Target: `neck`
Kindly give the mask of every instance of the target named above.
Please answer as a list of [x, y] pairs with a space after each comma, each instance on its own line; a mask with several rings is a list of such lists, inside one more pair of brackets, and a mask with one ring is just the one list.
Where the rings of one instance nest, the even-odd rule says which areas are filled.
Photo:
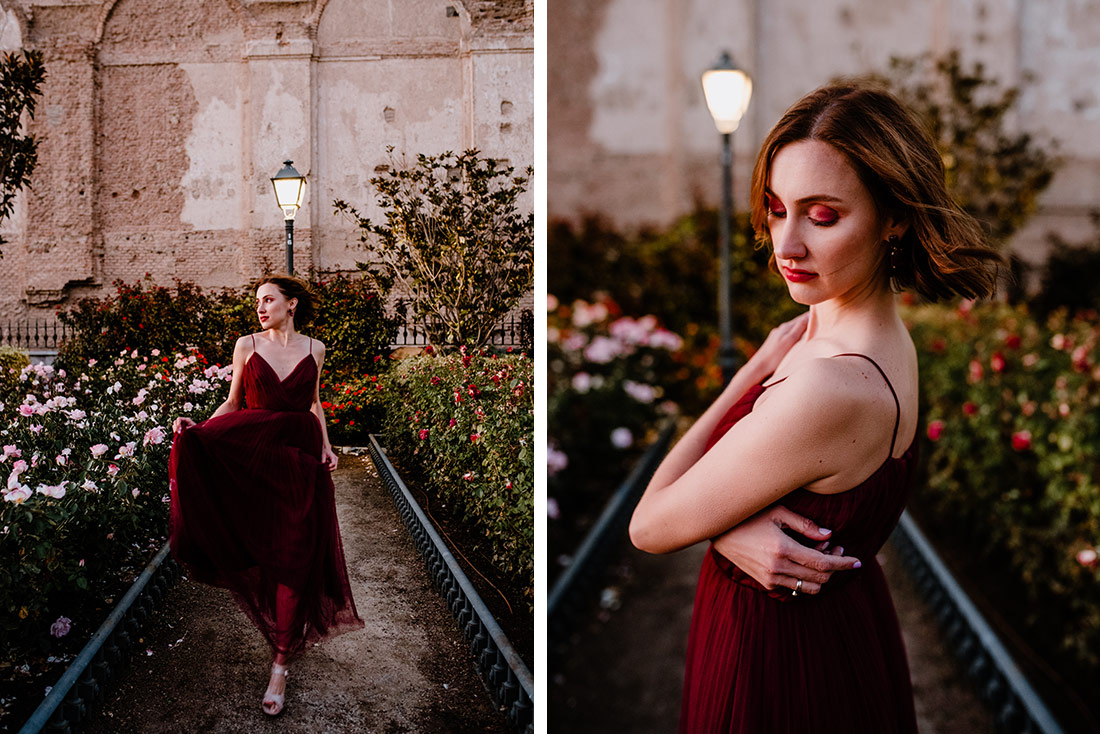
[[847, 297], [833, 299], [810, 306], [810, 320], [806, 330], [806, 339], [823, 338], [831, 338], [835, 335], [844, 335], [850, 338], [853, 334], [864, 333], [874, 334], [889, 326], [897, 323], [898, 319], [895, 294], [887, 287], [879, 287]]
[[297, 333], [295, 329], [292, 321], [287, 321], [284, 325], [274, 326], [267, 329], [268, 338], [284, 347], [288, 346], [290, 340], [294, 338]]

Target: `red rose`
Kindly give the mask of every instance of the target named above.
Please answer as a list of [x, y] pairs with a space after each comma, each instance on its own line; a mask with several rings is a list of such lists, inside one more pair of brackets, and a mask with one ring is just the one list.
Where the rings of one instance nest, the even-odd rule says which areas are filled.
[[473, 444], [473, 442], [477, 442], [480, 438], [480, 434], [476, 433], [470, 435], [470, 440]]
[[991, 358], [990, 365], [994, 372], [999, 373], [1004, 371], [1006, 364], [1005, 360], [1002, 354], [998, 351], [993, 354]]
[[971, 401], [967, 401], [963, 406], [963, 411], [965, 415], [971, 416], [976, 414], [979, 409], [977, 405]]
[[1013, 349], [1018, 349], [1021, 345], [1021, 340], [1019, 336], [1015, 334], [1011, 334], [1006, 337], [1005, 342], [1006, 347]]
[[429, 434], [429, 429], [421, 429], [418, 434], [420, 439], [423, 440], [427, 438]]
[[1013, 449], [1017, 451], [1024, 451], [1031, 448], [1031, 435], [1029, 431], [1023, 430], [1025, 431], [1018, 431], [1012, 435], [1011, 444]]
[[930, 422], [927, 429], [928, 438], [933, 441], [938, 441], [942, 433], [944, 426], [943, 422], [940, 420], [935, 420]]

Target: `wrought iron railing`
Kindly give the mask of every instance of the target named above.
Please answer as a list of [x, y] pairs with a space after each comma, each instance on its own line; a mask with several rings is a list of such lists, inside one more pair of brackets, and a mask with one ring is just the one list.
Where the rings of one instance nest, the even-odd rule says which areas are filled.
[[578, 617], [584, 614], [595, 600], [595, 589], [601, 582], [608, 557], [622, 541], [629, 518], [638, 500], [667, 450], [675, 428], [674, 422], [669, 421], [626, 479], [617, 489], [605, 506], [600, 516], [579, 547], [570, 564], [557, 579], [548, 597], [547, 608], [548, 630], [552, 644], [564, 640]]
[[62, 322], [43, 319], [13, 322], [9, 319], [6, 323], [0, 321], [0, 344], [23, 349], [33, 349], [56, 350], [60, 344], [69, 334], [68, 328]]
[[386, 456], [376, 437], [372, 433], [368, 449], [382, 481], [393, 497], [399, 513], [424, 560], [432, 580], [449, 607], [473, 652], [480, 674], [494, 701], [505, 713], [510, 725], [523, 734], [534, 734], [533, 707], [534, 685], [533, 676], [437, 532], [407, 488]]
[[1002, 734], [1063, 734], [1063, 730], [1013, 660], [988, 623], [954, 578], [910, 516], [904, 513], [892, 538], [919, 591], [932, 609], [949, 647], [961, 663], [983, 702], [993, 714], [998, 731]]
[[[533, 342], [534, 321], [532, 311], [527, 310], [507, 316], [498, 323], [491, 334], [488, 342], [489, 346], [530, 349]], [[397, 347], [408, 346], [427, 346], [430, 342], [423, 320], [407, 319], [399, 324], [391, 346]]]
[[103, 704], [105, 686], [117, 679], [129, 664], [131, 650], [136, 644], [141, 627], [162, 600], [170, 587], [180, 577], [181, 569], [168, 555], [170, 546], [166, 543], [138, 577], [104, 622], [66, 670], [18, 734], [72, 734], [94, 709]]

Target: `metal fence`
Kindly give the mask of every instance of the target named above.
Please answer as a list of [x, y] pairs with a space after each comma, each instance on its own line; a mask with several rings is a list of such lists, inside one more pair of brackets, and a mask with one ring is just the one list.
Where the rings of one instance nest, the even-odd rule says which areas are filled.
[[[533, 311], [525, 310], [517, 314], [511, 314], [500, 321], [491, 333], [488, 343], [491, 346], [529, 349], [533, 342], [534, 326]], [[391, 346], [395, 347], [414, 346], [427, 346], [430, 342], [424, 320], [408, 319], [400, 323]]]
[[22, 349], [34, 350], [38, 349], [49, 350], [56, 350], [61, 342], [69, 335], [68, 329], [62, 322], [44, 319], [13, 322], [9, 319], [5, 324], [0, 322], [0, 344]]

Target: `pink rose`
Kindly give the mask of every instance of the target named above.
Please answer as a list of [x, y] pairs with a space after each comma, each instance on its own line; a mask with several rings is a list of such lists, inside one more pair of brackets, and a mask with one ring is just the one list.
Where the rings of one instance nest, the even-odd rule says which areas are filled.
[[982, 379], [984, 372], [981, 363], [976, 360], [972, 360], [969, 365], [969, 381], [972, 383], [980, 381]]
[[1011, 440], [1012, 448], [1017, 451], [1024, 451], [1030, 449], [1031, 445], [1031, 435], [1029, 431], [1023, 430], [1025, 431], [1019, 431], [1013, 434]]
[[938, 441], [943, 431], [944, 425], [943, 421], [939, 420], [935, 420], [930, 422], [927, 429], [928, 438], [933, 441]]
[[1076, 555], [1076, 559], [1079, 564], [1087, 568], [1095, 568], [1100, 560], [1100, 556], [1095, 548], [1089, 548], [1078, 552]]
[[97, 458], [101, 456], [108, 451], [108, 446], [101, 443], [94, 445], [90, 448], [93, 457]]
[[113, 463], [109, 465], [107, 473], [111, 476], [116, 476], [119, 471], [119, 467]]
[[57, 619], [50, 627], [50, 633], [57, 638], [61, 638], [69, 633], [71, 629], [71, 621], [69, 618], [62, 616]]

